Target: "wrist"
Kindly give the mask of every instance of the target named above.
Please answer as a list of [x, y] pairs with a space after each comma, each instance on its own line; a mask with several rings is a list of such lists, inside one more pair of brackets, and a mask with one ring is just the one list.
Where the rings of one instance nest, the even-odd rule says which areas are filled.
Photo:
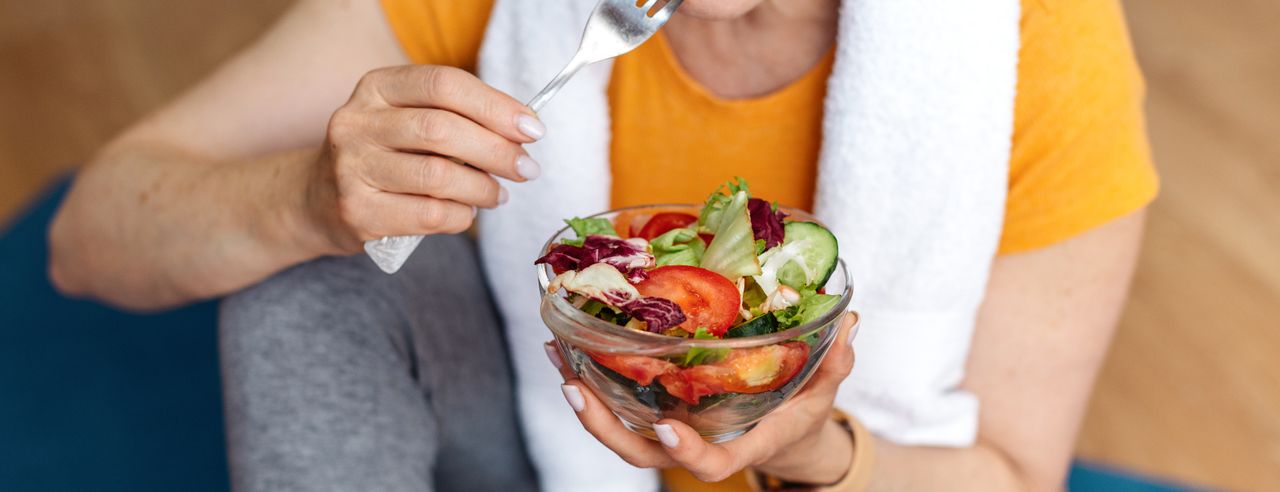
[[276, 197], [268, 231], [281, 252], [287, 254], [293, 262], [300, 262], [322, 256], [346, 253], [351, 247], [343, 248], [336, 239], [333, 217], [334, 189], [331, 176], [327, 176], [318, 164], [320, 152], [311, 148], [281, 154], [274, 170], [268, 192]]
[[832, 419], [827, 419], [818, 431], [779, 453], [777, 458], [755, 468], [782, 480], [815, 484], [826, 484], [838, 482], [847, 475], [855, 449], [855, 444], [848, 430]]

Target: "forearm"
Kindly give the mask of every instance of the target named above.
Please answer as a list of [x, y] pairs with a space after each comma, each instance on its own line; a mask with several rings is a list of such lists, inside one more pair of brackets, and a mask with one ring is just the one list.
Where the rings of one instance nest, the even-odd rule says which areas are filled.
[[1034, 485], [1018, 472], [1013, 462], [993, 447], [979, 443], [969, 448], [945, 448], [899, 445], [877, 438], [875, 464], [868, 490], [876, 492], [888, 492], [922, 490], [969, 490], [989, 492], [1035, 490], [1059, 490], [1060, 486]]
[[93, 297], [128, 308], [143, 310], [157, 309], [232, 292], [285, 267], [328, 252], [306, 212], [306, 184], [316, 151], [291, 151], [258, 158], [221, 162], [160, 146], [136, 144], [108, 149], [81, 172], [50, 227], [50, 274], [56, 285], [67, 294]]

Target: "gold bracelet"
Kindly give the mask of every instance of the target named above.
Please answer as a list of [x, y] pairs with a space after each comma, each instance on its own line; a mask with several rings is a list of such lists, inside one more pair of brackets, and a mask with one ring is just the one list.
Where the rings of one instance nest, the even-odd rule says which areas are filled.
[[870, 480], [870, 476], [874, 461], [874, 438], [861, 423], [839, 410], [833, 410], [832, 419], [848, 432], [854, 445], [850, 465], [844, 477], [835, 483], [828, 485], [820, 485], [790, 482], [753, 470], [746, 474], [752, 490], [762, 492], [862, 492], [866, 490]]

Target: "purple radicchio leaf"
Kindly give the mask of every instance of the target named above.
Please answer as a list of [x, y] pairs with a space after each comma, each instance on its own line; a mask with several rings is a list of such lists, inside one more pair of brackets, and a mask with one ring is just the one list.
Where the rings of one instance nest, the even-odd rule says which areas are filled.
[[563, 244], [555, 244], [547, 254], [535, 261], [535, 264], [548, 264], [558, 271], [580, 270], [597, 263], [605, 263], [614, 267], [624, 274], [630, 282], [637, 283], [648, 277], [645, 269], [654, 265], [654, 256], [647, 252], [647, 244], [637, 240], [623, 240], [618, 238], [599, 235], [591, 235], [586, 237], [582, 246]]
[[783, 242], [784, 238], [784, 228], [783, 219], [788, 215], [780, 210], [774, 210], [771, 204], [764, 200], [752, 197], [748, 202], [748, 209], [755, 240], [765, 240], [765, 249], [771, 248]]
[[602, 292], [604, 302], [612, 306], [621, 306], [639, 299], [641, 298], [633, 291], [630, 292], [622, 290], [607, 290]]
[[586, 255], [584, 248], [566, 244], [556, 244], [543, 256], [536, 260], [534, 264], [547, 264], [551, 266], [558, 272], [574, 270], [578, 270], [582, 260]]
[[655, 333], [660, 333], [684, 322], [686, 318], [679, 305], [667, 299], [656, 297], [642, 297], [617, 306], [624, 312], [634, 318], [645, 322], [649, 331]]

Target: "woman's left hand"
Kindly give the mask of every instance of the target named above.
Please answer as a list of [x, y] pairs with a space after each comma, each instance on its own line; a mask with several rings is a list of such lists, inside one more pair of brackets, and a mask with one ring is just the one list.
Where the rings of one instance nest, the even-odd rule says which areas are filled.
[[721, 481], [748, 466], [785, 480], [819, 484], [836, 483], [845, 475], [852, 460], [853, 443], [848, 432], [831, 418], [834, 398], [840, 384], [850, 373], [855, 360], [851, 344], [854, 315], [845, 315], [835, 342], [809, 382], [790, 400], [764, 418], [749, 432], [734, 440], [719, 444], [707, 443], [688, 425], [673, 419], [662, 419], [653, 425], [661, 444], [626, 429], [615, 415], [575, 376], [553, 344], [547, 344], [547, 353], [565, 378], [564, 393], [586, 430], [630, 464], [644, 468], [684, 467], [700, 480], [711, 482]]

